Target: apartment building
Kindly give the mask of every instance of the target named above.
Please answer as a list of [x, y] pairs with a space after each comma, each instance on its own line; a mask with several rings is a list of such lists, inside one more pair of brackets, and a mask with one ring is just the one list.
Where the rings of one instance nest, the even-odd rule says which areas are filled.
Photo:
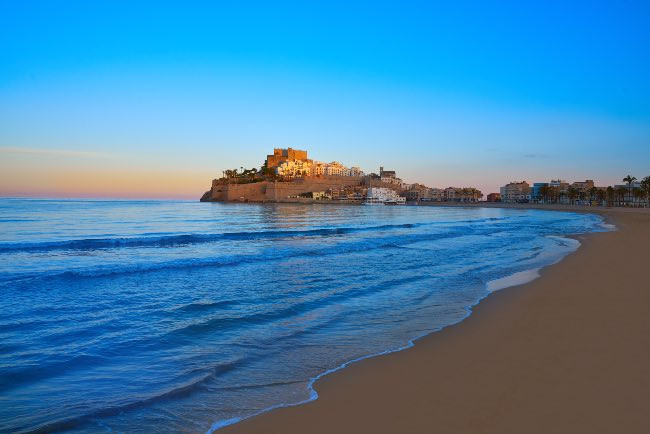
[[531, 191], [530, 186], [525, 180], [520, 182], [511, 182], [500, 188], [500, 192], [501, 200], [506, 203], [513, 203], [522, 202], [530, 200], [530, 193]]

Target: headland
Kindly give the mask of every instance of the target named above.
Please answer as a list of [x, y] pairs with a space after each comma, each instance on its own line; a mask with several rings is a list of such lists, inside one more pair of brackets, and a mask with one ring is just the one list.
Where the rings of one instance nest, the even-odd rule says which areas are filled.
[[374, 203], [401, 204], [423, 198], [427, 200], [451, 200], [459, 202], [477, 202], [483, 196], [481, 192], [471, 187], [460, 188], [432, 189], [420, 184], [408, 184], [398, 177], [394, 170], [386, 170], [380, 166], [378, 173], [366, 173], [357, 166], [348, 167], [336, 161], [325, 163], [309, 159], [307, 151], [290, 148], [275, 148], [273, 154], [268, 154], [261, 168], [225, 170], [220, 178], [213, 179], [211, 187], [200, 199], [205, 202], [276, 202], [360, 204], [366, 202]]

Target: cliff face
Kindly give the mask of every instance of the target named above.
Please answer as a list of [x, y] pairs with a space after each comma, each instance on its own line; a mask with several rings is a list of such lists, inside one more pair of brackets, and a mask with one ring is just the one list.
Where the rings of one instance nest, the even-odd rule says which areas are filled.
[[207, 190], [202, 196], [200, 200], [200, 202], [207, 202], [211, 201], [212, 191], [213, 190]]

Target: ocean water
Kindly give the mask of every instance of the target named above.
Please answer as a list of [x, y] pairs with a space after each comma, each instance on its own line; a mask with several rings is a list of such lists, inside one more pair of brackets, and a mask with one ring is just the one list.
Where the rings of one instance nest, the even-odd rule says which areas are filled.
[[0, 203], [0, 432], [60, 431], [77, 432], [207, 432], [270, 408], [315, 399], [312, 380], [353, 360], [406, 347], [416, 338], [463, 320], [477, 302], [494, 290], [534, 278], [537, 271], [578, 248], [579, 242], [564, 236], [606, 230], [600, 216], [529, 210], [464, 208], [266, 204], [262, 205], [159, 201], [40, 200], [2, 199]]

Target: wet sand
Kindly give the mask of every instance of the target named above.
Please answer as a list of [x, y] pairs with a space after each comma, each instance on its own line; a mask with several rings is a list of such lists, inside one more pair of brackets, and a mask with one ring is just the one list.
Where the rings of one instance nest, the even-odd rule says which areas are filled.
[[529, 283], [495, 292], [480, 303], [469, 318], [458, 324], [418, 340], [412, 349], [364, 360], [323, 378], [314, 385], [320, 398], [307, 404], [274, 410], [220, 430], [224, 433], [611, 433], [650, 433], [650, 214], [649, 210], [597, 209], [617, 226], [619, 231], [580, 236], [582, 247], [559, 263], [542, 270], [540, 278]]

